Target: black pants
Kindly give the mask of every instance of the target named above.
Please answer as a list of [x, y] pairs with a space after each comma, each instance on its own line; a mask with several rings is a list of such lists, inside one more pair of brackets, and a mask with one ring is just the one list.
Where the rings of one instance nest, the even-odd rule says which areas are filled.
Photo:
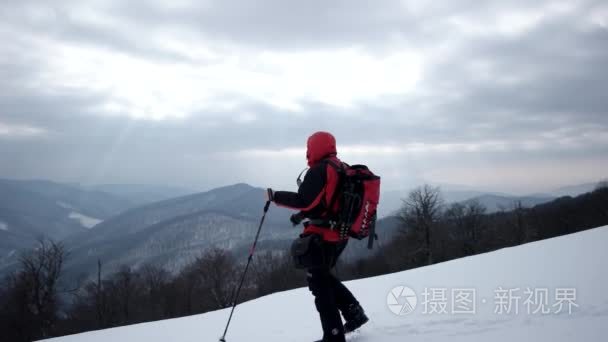
[[323, 267], [315, 268], [308, 270], [307, 278], [310, 290], [314, 296], [316, 308], [319, 313], [324, 335], [323, 341], [332, 341], [341, 342], [345, 341], [343, 324], [340, 316], [340, 312], [345, 312], [350, 304], [359, 304], [353, 295], [330, 271], [335, 265], [340, 255], [346, 246], [347, 241], [338, 243], [322, 242], [318, 253], [324, 253], [323, 258], [329, 261], [328, 265]]

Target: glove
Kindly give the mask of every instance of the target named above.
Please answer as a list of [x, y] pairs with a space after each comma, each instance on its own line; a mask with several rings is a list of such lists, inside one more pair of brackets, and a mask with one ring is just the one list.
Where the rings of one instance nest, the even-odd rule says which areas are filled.
[[301, 223], [305, 218], [302, 212], [299, 212], [299, 213], [291, 215], [290, 220], [294, 227], [295, 227]]
[[266, 194], [266, 200], [271, 202], [274, 201], [274, 191], [270, 188], [268, 188]]

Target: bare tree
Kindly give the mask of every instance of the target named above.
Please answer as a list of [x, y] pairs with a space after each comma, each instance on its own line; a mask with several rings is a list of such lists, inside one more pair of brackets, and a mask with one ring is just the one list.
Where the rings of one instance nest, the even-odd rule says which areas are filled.
[[131, 317], [134, 306], [134, 300], [139, 291], [139, 282], [137, 281], [138, 274], [132, 271], [130, 267], [126, 266], [122, 266], [118, 272], [113, 275], [113, 279], [114, 291], [116, 295], [116, 300], [118, 300], [124, 324], [125, 323], [131, 322]]
[[171, 279], [170, 273], [161, 267], [149, 264], [142, 267], [140, 271], [143, 290], [142, 296], [145, 300], [145, 304], [148, 308], [144, 314], [148, 317], [164, 317], [168, 314], [165, 309], [166, 305], [166, 299], [164, 295], [164, 291]]
[[409, 234], [411, 229], [416, 234], [422, 234], [423, 245], [422, 248], [428, 265], [433, 263], [432, 241], [433, 233], [433, 228], [440, 219], [443, 202], [439, 188], [425, 185], [410, 192], [408, 196], [404, 201], [400, 216], [404, 224], [404, 233]]
[[253, 266], [256, 292], [255, 295], [259, 296], [305, 285], [305, 283], [298, 270], [293, 267], [293, 261], [289, 254], [276, 255], [270, 250], [265, 253], [260, 253], [254, 260]]
[[58, 319], [59, 295], [59, 282], [66, 253], [62, 244], [41, 238], [38, 242], [37, 248], [30, 252], [20, 257], [20, 270], [9, 279], [7, 292], [11, 298], [15, 322], [20, 339], [27, 340], [51, 337], [53, 330]]
[[97, 265], [97, 276], [95, 281], [88, 284], [85, 288], [85, 293], [87, 291], [88, 301], [94, 306], [96, 325], [99, 329], [110, 327], [116, 318], [115, 311], [118, 308], [113, 308], [110, 296], [111, 282], [103, 279], [103, 272], [102, 274], [103, 266], [101, 260], [98, 260]]
[[103, 289], [102, 278], [102, 265], [101, 260], [98, 260], [97, 266], [97, 280], [95, 284], [95, 304], [97, 323], [100, 328], [104, 327], [105, 323], [106, 312], [105, 307], [106, 309], [106, 294]]
[[460, 233], [464, 233], [464, 244], [465, 254], [476, 254], [479, 241], [479, 233], [483, 225], [483, 219], [486, 209], [482, 204], [477, 201], [470, 201], [464, 204], [460, 203], [454, 203], [446, 210], [445, 215], [446, 220]]
[[212, 249], [199, 258], [195, 261], [199, 274], [202, 279], [201, 283], [208, 292], [217, 308], [224, 308], [231, 304], [233, 283], [235, 271], [235, 262], [231, 254], [227, 251], [220, 249]]
[[516, 201], [513, 205], [512, 211], [513, 215], [513, 219], [512, 222], [515, 234], [516, 242], [518, 244], [522, 244], [528, 240], [527, 228], [525, 214], [525, 208], [521, 201]]
[[608, 189], [608, 179], [604, 179], [597, 183], [595, 190]]
[[177, 311], [181, 314], [190, 315], [194, 313], [195, 307], [195, 290], [200, 287], [201, 277], [201, 273], [197, 264], [196, 261], [190, 264], [185, 267], [173, 281], [174, 287], [173, 292], [181, 298], [183, 298], [183, 303], [178, 307]]

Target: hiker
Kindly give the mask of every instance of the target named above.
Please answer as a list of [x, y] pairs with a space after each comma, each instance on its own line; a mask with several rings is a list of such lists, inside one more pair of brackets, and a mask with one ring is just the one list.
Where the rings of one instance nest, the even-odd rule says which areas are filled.
[[[327, 222], [339, 210], [340, 203], [336, 199], [340, 175], [334, 166], [343, 164], [337, 157], [336, 142], [334, 136], [326, 132], [317, 132], [308, 138], [306, 155], [309, 169], [297, 192], [267, 190], [267, 199], [282, 207], [298, 210], [300, 212], [291, 216], [291, 221], [295, 226], [308, 219], [304, 224], [304, 230], [292, 247], [296, 268], [307, 268], [307, 279], [310, 290], [315, 298], [315, 305], [320, 317], [323, 333], [323, 339], [316, 342], [345, 341], [345, 334], [359, 328], [369, 320], [363, 309], [353, 295], [331, 271], [348, 242], [348, 236], [344, 237]], [[340, 312], [346, 322], [343, 325]]]

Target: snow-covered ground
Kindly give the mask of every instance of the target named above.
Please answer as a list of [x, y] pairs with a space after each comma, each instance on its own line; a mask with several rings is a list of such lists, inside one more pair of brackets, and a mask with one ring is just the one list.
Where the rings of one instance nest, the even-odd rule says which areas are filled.
[[71, 219], [78, 220], [82, 226], [90, 229], [103, 221], [92, 217], [90, 217], [85, 215], [77, 212], [71, 212], [68, 217]]
[[[86, 215], [85, 215], [76, 211], [72, 211], [68, 216], [68, 218], [79, 221], [80, 224], [84, 227], [90, 229], [103, 221]], [[74, 206], [68, 203], [57, 201], [56, 204], [65, 209], [75, 210]]]
[[[407, 342], [424, 341], [451, 342], [490, 341], [494, 342], [533, 341], [605, 341], [608, 333], [608, 226], [571, 235], [394, 274], [354, 281], [347, 284], [365, 307], [372, 321], [347, 340], [365, 342]], [[231, 342], [254, 341], [277, 342], [281, 341], [312, 342], [322, 334], [311, 296], [306, 288], [274, 294], [241, 305], [237, 308], [226, 340]], [[228, 309], [200, 315], [87, 333], [54, 339], [58, 342], [146, 341], [151, 342], [179, 341], [184, 342], [217, 342], [228, 316]], [[405, 297], [409, 292], [399, 286], [406, 286], [416, 294], [417, 305], [412, 313], [399, 315], [408, 299], [413, 306], [415, 297]]]

